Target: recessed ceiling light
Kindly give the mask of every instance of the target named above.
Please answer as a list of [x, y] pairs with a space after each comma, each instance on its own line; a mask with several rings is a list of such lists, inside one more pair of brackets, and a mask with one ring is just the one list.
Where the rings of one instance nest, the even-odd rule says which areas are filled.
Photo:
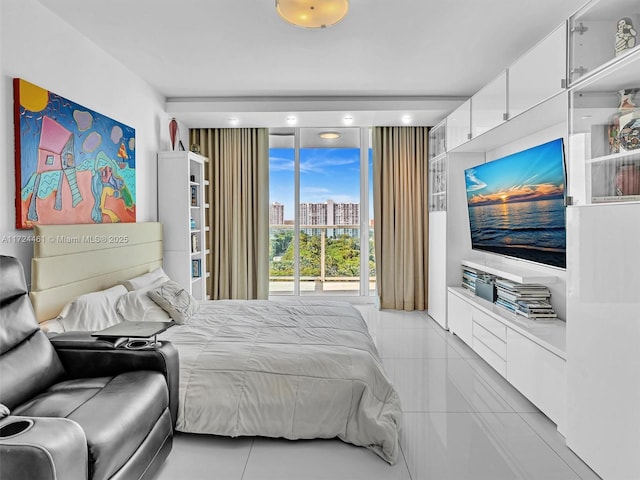
[[238, 125], [239, 123], [239, 118], [237, 117], [232, 117], [228, 118], [229, 125]]
[[412, 123], [412, 117], [409, 115], [404, 115], [401, 120], [403, 124], [408, 124]]
[[286, 120], [287, 124], [292, 125], [296, 124], [297, 123], [297, 119], [295, 116], [291, 115], [286, 118]]
[[339, 132], [331, 131], [320, 132], [319, 136], [324, 139], [336, 139], [341, 137], [339, 136], [341, 136]]
[[350, 115], [345, 115], [343, 118], [343, 123], [347, 125], [351, 125], [353, 122], [353, 117]]

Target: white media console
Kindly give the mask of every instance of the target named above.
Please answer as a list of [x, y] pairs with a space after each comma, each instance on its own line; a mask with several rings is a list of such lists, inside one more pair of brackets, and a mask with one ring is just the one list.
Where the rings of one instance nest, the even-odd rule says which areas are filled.
[[[557, 424], [559, 433], [564, 434], [566, 423], [566, 325], [563, 320], [532, 320], [511, 312], [491, 302], [478, 297], [462, 287], [448, 287], [448, 328], [454, 333], [553, 421]], [[551, 284], [558, 280], [555, 276], [512, 266], [463, 260], [462, 265], [518, 283], [532, 283]]]

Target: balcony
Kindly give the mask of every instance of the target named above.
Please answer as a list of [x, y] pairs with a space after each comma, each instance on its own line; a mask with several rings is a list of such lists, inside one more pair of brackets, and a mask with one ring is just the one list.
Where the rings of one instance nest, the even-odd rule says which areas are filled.
[[361, 285], [362, 279], [360, 225], [301, 225], [299, 236], [299, 272], [297, 280], [295, 274], [294, 225], [270, 225], [270, 282], [269, 295], [373, 295], [375, 291], [375, 263], [373, 253], [373, 228], [369, 228], [368, 255], [368, 262], [364, 267], [367, 285]]

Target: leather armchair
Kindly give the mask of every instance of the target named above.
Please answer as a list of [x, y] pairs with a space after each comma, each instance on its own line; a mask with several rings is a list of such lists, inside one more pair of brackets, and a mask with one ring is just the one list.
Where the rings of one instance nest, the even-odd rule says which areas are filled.
[[120, 340], [108, 341], [92, 337], [89, 332], [67, 332], [49, 338], [39, 329], [28, 296], [22, 268], [16, 258], [0, 256], [0, 405], [0, 479], [58, 479], [127, 480], [152, 478], [171, 450], [178, 403], [178, 353], [168, 341], [154, 350], [129, 350], [122, 348]]

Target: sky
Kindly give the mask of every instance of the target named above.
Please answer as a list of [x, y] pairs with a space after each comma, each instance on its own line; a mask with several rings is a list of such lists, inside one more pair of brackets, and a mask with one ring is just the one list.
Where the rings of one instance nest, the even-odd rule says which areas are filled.
[[555, 198], [561, 198], [564, 194], [565, 180], [562, 138], [483, 164], [465, 171], [467, 195], [470, 204], [479, 205], [540, 200]]
[[[337, 203], [360, 203], [360, 150], [356, 148], [302, 148], [300, 152], [300, 203], [321, 203], [330, 199]], [[284, 205], [284, 220], [294, 220], [294, 148], [270, 148], [270, 169], [269, 173], [270, 195], [269, 203], [278, 202]]]

